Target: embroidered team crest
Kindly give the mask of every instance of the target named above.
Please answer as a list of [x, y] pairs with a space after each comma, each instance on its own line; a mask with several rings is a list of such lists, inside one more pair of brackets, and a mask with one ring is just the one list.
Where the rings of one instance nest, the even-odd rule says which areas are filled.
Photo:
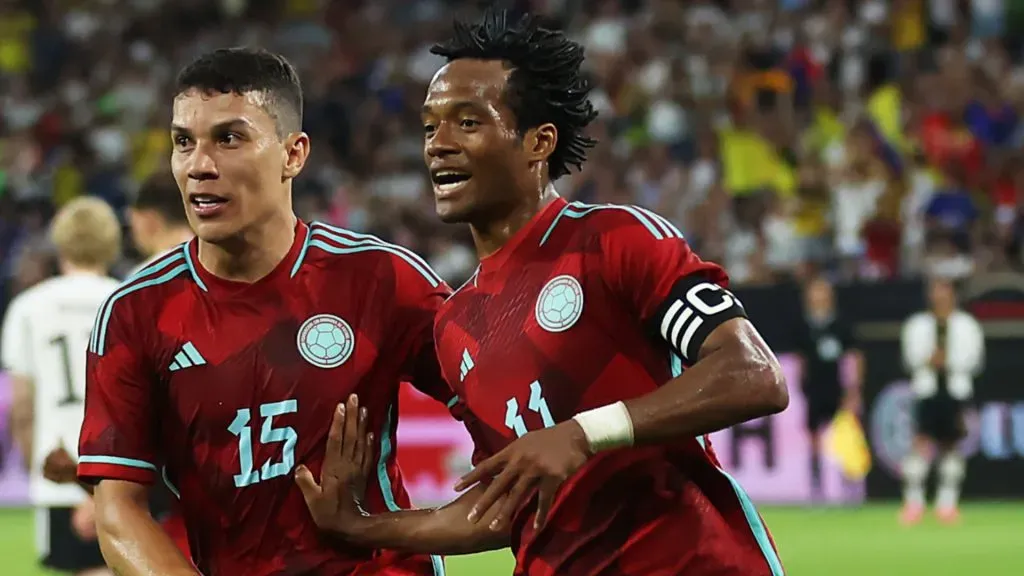
[[354, 332], [346, 321], [336, 316], [328, 314], [320, 314], [308, 318], [300, 327], [297, 336], [297, 347], [302, 357], [312, 365], [322, 368], [335, 368], [348, 360], [354, 349]]
[[568, 275], [561, 275], [550, 280], [541, 290], [536, 302], [535, 315], [537, 323], [545, 330], [551, 332], [562, 332], [572, 327], [578, 320], [582, 313], [584, 301], [582, 287], [576, 278]]

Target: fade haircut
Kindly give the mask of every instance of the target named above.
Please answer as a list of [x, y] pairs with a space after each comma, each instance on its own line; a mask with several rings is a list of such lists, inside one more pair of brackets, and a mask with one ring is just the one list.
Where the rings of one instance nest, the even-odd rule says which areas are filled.
[[536, 17], [526, 14], [517, 18], [507, 10], [487, 9], [478, 23], [455, 21], [451, 38], [432, 47], [430, 51], [451, 61], [462, 59], [501, 60], [510, 71], [503, 99], [515, 116], [517, 131], [521, 137], [527, 130], [545, 123], [552, 123], [558, 131], [558, 142], [548, 161], [549, 178], [554, 180], [569, 173], [569, 165], [580, 169], [586, 158], [587, 150], [597, 144], [595, 140], [584, 135], [584, 129], [598, 115], [588, 97], [591, 86], [579, 69], [585, 57], [582, 45], [568, 39], [563, 32], [543, 27]]
[[303, 97], [301, 82], [293, 66], [281, 55], [261, 49], [245, 48], [227, 48], [213, 51], [202, 55], [180, 71], [176, 81], [176, 96], [192, 90], [197, 90], [205, 94], [233, 94], [242, 95], [252, 92], [262, 94], [264, 101], [264, 109], [274, 120], [278, 136], [282, 138], [288, 134], [300, 131], [302, 127]]

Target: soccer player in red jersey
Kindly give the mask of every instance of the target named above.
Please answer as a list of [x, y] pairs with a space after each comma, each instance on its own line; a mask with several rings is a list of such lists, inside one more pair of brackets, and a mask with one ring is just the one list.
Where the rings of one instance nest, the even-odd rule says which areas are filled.
[[789, 398], [779, 362], [749, 321], [738, 299], [726, 289], [727, 275], [718, 265], [700, 260], [671, 222], [640, 207], [570, 203], [558, 197], [551, 183], [582, 163], [592, 142], [581, 133], [595, 116], [581, 72], [582, 47], [529, 17], [519, 20], [504, 12], [489, 12], [478, 25], [456, 24], [453, 38], [432, 50], [449, 60], [430, 83], [422, 113], [426, 160], [433, 180], [437, 212], [444, 222], [469, 222], [481, 263], [477, 273], [442, 306], [435, 324], [435, 341], [444, 376], [457, 393], [450, 403], [475, 439], [474, 469], [459, 484], [474, 487], [454, 502], [438, 509], [385, 514], [362, 514], [357, 507], [361, 460], [351, 448], [354, 429], [344, 433], [345, 450], [329, 448], [322, 487], [303, 488], [312, 513], [322, 527], [360, 544], [416, 551], [461, 553], [502, 546], [507, 533], [516, 559], [516, 574], [534, 576], [659, 575], [780, 576], [784, 571], [765, 525], [741, 487], [721, 468], [706, 438], [713, 431], [784, 410]]
[[[450, 291], [416, 254], [376, 238], [297, 219], [291, 205], [292, 180], [301, 172], [311, 145], [301, 128], [302, 90], [294, 69], [282, 57], [263, 51], [232, 49], [205, 54], [179, 73], [173, 108], [172, 167], [195, 238], [172, 250], [130, 277], [100, 308], [89, 345], [85, 418], [80, 441], [79, 477], [95, 485], [98, 531], [105, 559], [117, 574], [234, 576], [383, 574], [416, 575], [444, 572], [439, 558], [371, 549], [322, 537], [292, 479], [297, 464], [319, 471], [335, 406], [355, 391], [363, 400], [363, 423], [379, 432], [375, 452], [375, 483], [367, 498], [367, 509], [381, 512], [409, 504], [394, 457], [395, 405], [400, 381], [409, 381], [445, 402], [452, 394], [439, 374], [432, 338], [434, 313]], [[194, 565], [183, 557], [151, 517], [146, 504], [147, 485], [163, 480], [179, 494]]]

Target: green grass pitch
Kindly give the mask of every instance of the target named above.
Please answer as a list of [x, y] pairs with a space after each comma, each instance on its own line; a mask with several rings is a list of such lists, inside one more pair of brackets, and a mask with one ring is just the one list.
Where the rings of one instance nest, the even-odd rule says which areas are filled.
[[[977, 504], [965, 505], [961, 525], [950, 527], [940, 525], [930, 518], [915, 528], [902, 528], [896, 521], [897, 509], [891, 506], [869, 506], [857, 509], [762, 508], [762, 513], [777, 542], [788, 576], [1022, 576], [1024, 570], [1024, 502]], [[0, 510], [0, 573], [13, 576], [49, 576], [37, 568], [33, 544], [32, 516], [27, 510]], [[511, 556], [505, 551], [472, 556], [448, 558], [448, 576], [506, 575], [511, 573]]]

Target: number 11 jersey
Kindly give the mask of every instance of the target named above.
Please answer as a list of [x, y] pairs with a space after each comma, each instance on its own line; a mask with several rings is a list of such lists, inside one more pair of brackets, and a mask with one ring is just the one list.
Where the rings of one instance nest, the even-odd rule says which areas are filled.
[[[746, 315], [738, 300], [726, 288], [727, 276], [720, 267], [696, 257], [675, 227], [656, 214], [633, 206], [589, 206], [556, 199], [513, 236], [500, 251], [482, 260], [478, 273], [442, 306], [434, 328], [442, 371], [457, 394], [450, 402], [453, 414], [463, 419], [475, 442], [474, 463], [496, 453], [531, 430], [553, 426], [583, 411], [646, 394], [679, 374], [685, 365], [697, 361], [704, 339], [723, 322]], [[544, 530], [532, 530], [536, 498], [518, 511], [513, 520], [512, 547], [517, 559], [517, 576], [645, 576], [652, 575], [781, 576], [781, 567], [766, 529], [741, 488], [720, 467], [706, 438], [684, 438], [662, 445], [613, 450], [596, 455], [560, 488]]]
[[195, 238], [138, 272], [111, 295], [98, 314], [89, 348], [85, 422], [81, 434], [79, 476], [88, 481], [115, 479], [144, 483], [164, 480], [179, 495], [195, 564], [207, 576], [263, 575], [430, 574], [443, 571], [440, 558], [361, 549], [320, 535], [294, 482], [294, 468], [302, 463], [319, 476], [329, 427], [336, 406], [354, 392], [368, 411], [368, 426], [377, 432], [375, 473], [367, 492], [367, 507], [379, 512], [409, 505], [394, 454], [399, 382], [408, 381], [443, 402], [451, 395], [439, 374], [432, 339], [432, 317], [450, 290], [417, 255], [401, 247], [334, 227], [298, 222], [292, 250], [268, 276], [252, 284], [232, 283], [209, 274], [198, 262]]

